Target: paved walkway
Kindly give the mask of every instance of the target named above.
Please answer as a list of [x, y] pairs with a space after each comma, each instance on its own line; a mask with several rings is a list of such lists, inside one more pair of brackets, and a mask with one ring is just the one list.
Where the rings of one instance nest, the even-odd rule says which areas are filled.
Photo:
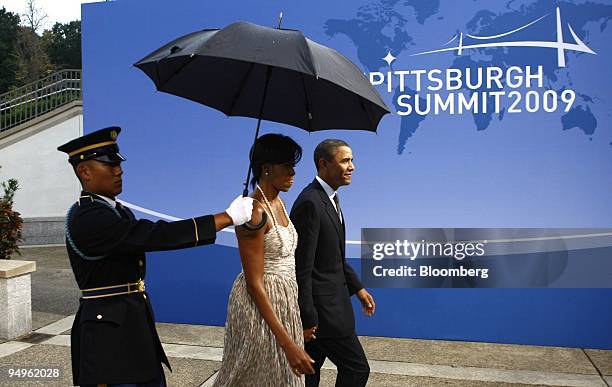
[[[361, 337], [372, 371], [368, 386], [612, 386], [612, 351], [550, 347], [431, 340], [393, 339], [377, 337]], [[23, 256], [18, 259], [36, 260], [38, 266], [32, 284], [34, 334], [17, 340], [0, 343], [0, 369], [5, 366], [59, 367], [62, 371], [62, 377], [52, 382], [10, 382], [0, 379], [0, 385], [65, 386], [71, 385], [70, 357], [70, 329], [78, 303], [78, 291], [69, 267], [64, 247], [22, 248]], [[222, 357], [223, 327], [158, 323], [158, 332], [175, 371], [166, 375], [170, 386], [211, 386]], [[335, 378], [334, 364], [325, 363], [321, 386], [333, 386]]]

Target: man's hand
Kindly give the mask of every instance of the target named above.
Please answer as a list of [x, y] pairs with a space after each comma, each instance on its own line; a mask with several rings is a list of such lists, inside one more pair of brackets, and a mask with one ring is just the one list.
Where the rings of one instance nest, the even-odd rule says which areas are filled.
[[319, 327], [315, 326], [314, 327], [306, 329], [304, 329], [304, 342], [308, 342], [316, 338], [315, 334], [318, 328]]
[[226, 212], [232, 220], [234, 226], [238, 226], [243, 224], [251, 220], [252, 213], [253, 207], [253, 199], [249, 197], [243, 197], [240, 195], [232, 202]]
[[360, 290], [356, 294], [362, 305], [362, 309], [364, 314], [370, 317], [374, 314], [376, 306], [373, 298], [365, 288]]

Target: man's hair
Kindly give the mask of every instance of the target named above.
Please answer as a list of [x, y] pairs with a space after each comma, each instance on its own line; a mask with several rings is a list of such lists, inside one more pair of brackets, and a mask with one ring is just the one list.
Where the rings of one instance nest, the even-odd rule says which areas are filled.
[[84, 187], [83, 182], [78, 172], [78, 167], [81, 166], [87, 167], [91, 160], [85, 160], [83, 161], [79, 161], [74, 163], [70, 163], [73, 168], [74, 173], [82, 187]]
[[315, 166], [318, 171], [319, 168], [318, 161], [322, 158], [328, 161], [332, 160], [335, 154], [336, 148], [343, 146], [349, 146], [345, 141], [337, 139], [326, 139], [317, 145], [314, 151], [314, 160]]

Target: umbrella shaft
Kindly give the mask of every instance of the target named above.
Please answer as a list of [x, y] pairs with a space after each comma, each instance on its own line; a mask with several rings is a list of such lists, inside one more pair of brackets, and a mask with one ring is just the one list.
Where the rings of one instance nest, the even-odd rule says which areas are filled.
[[272, 70], [272, 66], [267, 66], [265, 79], [264, 90], [260, 107], [259, 114], [254, 141], [251, 154], [250, 155], [249, 165], [248, 169], [247, 176], [245, 183], [245, 187], [243, 191], [243, 197], [248, 196], [248, 185], [250, 178], [252, 168], [252, 164], [254, 153], [255, 155], [256, 142], [259, 134], [261, 121], [269, 82], [270, 75]]

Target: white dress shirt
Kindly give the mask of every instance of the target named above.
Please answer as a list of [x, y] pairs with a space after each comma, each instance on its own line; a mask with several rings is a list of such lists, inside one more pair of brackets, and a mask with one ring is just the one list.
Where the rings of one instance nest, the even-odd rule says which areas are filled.
[[[321, 185], [328, 196], [329, 199], [335, 210], [340, 214], [336, 205], [335, 201], [333, 199], [334, 197], [337, 193], [321, 178], [318, 175], [315, 177], [317, 180]], [[338, 217], [340, 218], [340, 222], [343, 223], [343, 220], [341, 215]]]
[[115, 200], [109, 198], [102, 195], [96, 194], [98, 196], [102, 198], [107, 202], [114, 208], [116, 208], [117, 207], [116, 202]]

